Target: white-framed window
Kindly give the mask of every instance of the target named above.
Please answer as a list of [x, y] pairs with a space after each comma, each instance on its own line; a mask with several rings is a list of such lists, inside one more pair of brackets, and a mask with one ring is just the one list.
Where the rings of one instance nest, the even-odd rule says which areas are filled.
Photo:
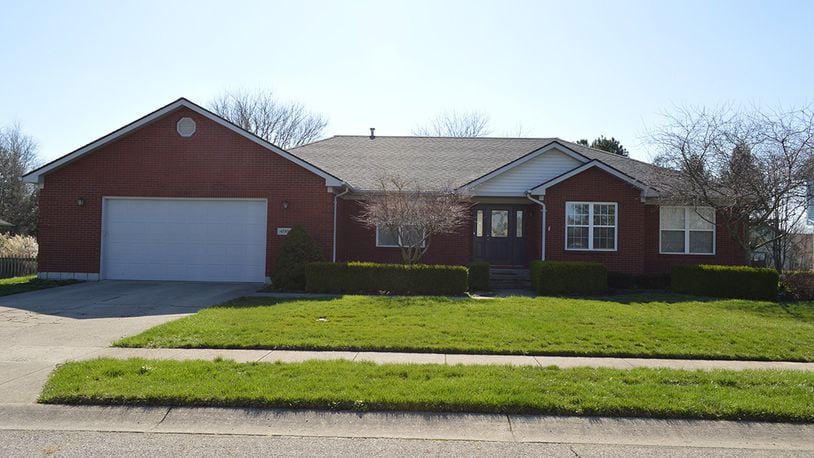
[[[409, 226], [405, 227], [402, 227], [400, 231], [392, 231], [383, 226], [377, 225], [376, 228], [376, 247], [399, 247], [399, 236], [403, 242], [405, 246], [409, 246], [423, 239], [421, 232], [417, 229]], [[422, 242], [422, 246], [424, 246], [425, 242]]]
[[660, 254], [678, 254], [715, 255], [715, 208], [706, 207], [663, 206], [660, 209]]
[[565, 224], [566, 250], [579, 251], [585, 250], [600, 251], [617, 251], [617, 203], [609, 202], [566, 202], [566, 220]]

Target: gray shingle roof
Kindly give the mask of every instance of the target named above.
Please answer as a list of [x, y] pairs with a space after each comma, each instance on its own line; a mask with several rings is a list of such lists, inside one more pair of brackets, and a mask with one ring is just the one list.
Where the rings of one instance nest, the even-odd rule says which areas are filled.
[[668, 171], [647, 163], [565, 141], [557, 138], [510, 138], [476, 137], [469, 138], [439, 137], [379, 136], [372, 140], [367, 136], [335, 136], [330, 138], [291, 149], [291, 153], [344, 180], [357, 190], [373, 190], [378, 188], [378, 179], [383, 176], [397, 175], [403, 178], [416, 181], [426, 189], [448, 185], [458, 187], [468, 183], [534, 151], [556, 142], [589, 159], [596, 159], [656, 189], [661, 175]]

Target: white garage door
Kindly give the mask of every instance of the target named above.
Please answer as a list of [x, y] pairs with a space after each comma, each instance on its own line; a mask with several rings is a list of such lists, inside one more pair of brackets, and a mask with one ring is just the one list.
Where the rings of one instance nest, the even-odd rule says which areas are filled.
[[254, 200], [224, 200], [105, 198], [103, 217], [102, 277], [108, 279], [202, 281], [224, 281], [261, 282], [265, 280], [266, 232], [266, 201]]

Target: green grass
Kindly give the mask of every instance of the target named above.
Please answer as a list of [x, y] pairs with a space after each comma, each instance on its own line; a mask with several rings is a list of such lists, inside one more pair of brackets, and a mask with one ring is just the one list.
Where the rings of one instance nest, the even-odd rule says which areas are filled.
[[432, 352], [723, 359], [814, 361], [814, 305], [807, 303], [783, 304], [742, 300], [703, 301], [687, 296], [663, 295], [634, 295], [607, 299], [531, 298], [518, 297], [489, 300], [477, 300], [430, 297], [397, 297], [347, 296], [337, 299], [315, 300], [284, 300], [265, 298], [241, 298], [225, 305], [203, 310], [194, 315], [158, 326], [138, 335], [120, 340], [115, 345], [134, 347], [229, 348], [408, 351]]
[[311, 361], [303, 363], [236, 363], [230, 360], [210, 361], [177, 361], [100, 359], [63, 364], [52, 374], [39, 399], [41, 403], [260, 407], [347, 410], [468, 412], [620, 416], [814, 422], [814, 374], [800, 371], [691, 371], [660, 369], [635, 369], [627, 370], [580, 368], [568, 369], [511, 366], [381, 365], [343, 361]]
[[0, 296], [8, 295], [55, 287], [78, 283], [78, 280], [44, 280], [38, 279], [36, 275], [25, 276], [0, 279]]

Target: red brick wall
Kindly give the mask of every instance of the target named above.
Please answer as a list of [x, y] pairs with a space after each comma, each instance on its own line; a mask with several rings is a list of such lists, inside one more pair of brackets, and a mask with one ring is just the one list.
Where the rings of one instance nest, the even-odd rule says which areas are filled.
[[[340, 199], [339, 212], [338, 244], [337, 261], [359, 261], [397, 263], [402, 262], [400, 248], [376, 247], [376, 239], [375, 230], [365, 227], [353, 218], [359, 215], [360, 207], [358, 201]], [[430, 264], [464, 265], [469, 263], [471, 259], [472, 226], [470, 221], [454, 235], [439, 236], [432, 240], [428, 250], [420, 262]]]
[[647, 271], [651, 273], [665, 273], [670, 271], [672, 265], [679, 264], [703, 264], [740, 265], [745, 263], [743, 251], [739, 246], [730, 236], [728, 230], [722, 222], [724, 217], [719, 213], [716, 218], [716, 255], [659, 254], [659, 242], [660, 220], [659, 207], [648, 205], [645, 209], [645, 216], [647, 231], [645, 242], [646, 250], [645, 266]]
[[[543, 199], [546, 204], [546, 224], [548, 228], [546, 236], [546, 260], [602, 262], [609, 270], [636, 274], [644, 271], [644, 248], [645, 230], [644, 205], [640, 200], [640, 190], [597, 168], [592, 168], [548, 189]], [[565, 251], [565, 208], [568, 201], [616, 202], [618, 219], [617, 224], [617, 251]]]
[[[102, 196], [225, 198], [268, 198], [267, 274], [272, 273], [283, 237], [276, 235], [276, 228], [301, 224], [322, 247], [326, 257], [330, 260], [332, 237], [333, 197], [326, 189], [324, 179], [202, 116], [182, 108], [46, 176], [45, 185], [40, 194], [39, 235], [40, 248], [39, 267], [42, 272], [99, 272]], [[191, 138], [181, 138], [176, 131], [176, 121], [186, 115], [197, 122], [197, 132]], [[84, 208], [77, 205], [78, 197], [85, 198]], [[281, 203], [286, 199], [290, 207], [284, 211]]]
[[[741, 251], [729, 236], [726, 228], [719, 224], [716, 233], [716, 255], [707, 256], [689, 255], [659, 255], [659, 207], [655, 205], [644, 205], [640, 199], [640, 190], [597, 168], [592, 168], [547, 190], [544, 200], [547, 208], [546, 260], [602, 262], [609, 270], [634, 274], [669, 272], [671, 265], [684, 263], [731, 264], [743, 264]], [[565, 201], [617, 202], [618, 206], [617, 239], [617, 251], [610, 252], [598, 251], [565, 251]]]

